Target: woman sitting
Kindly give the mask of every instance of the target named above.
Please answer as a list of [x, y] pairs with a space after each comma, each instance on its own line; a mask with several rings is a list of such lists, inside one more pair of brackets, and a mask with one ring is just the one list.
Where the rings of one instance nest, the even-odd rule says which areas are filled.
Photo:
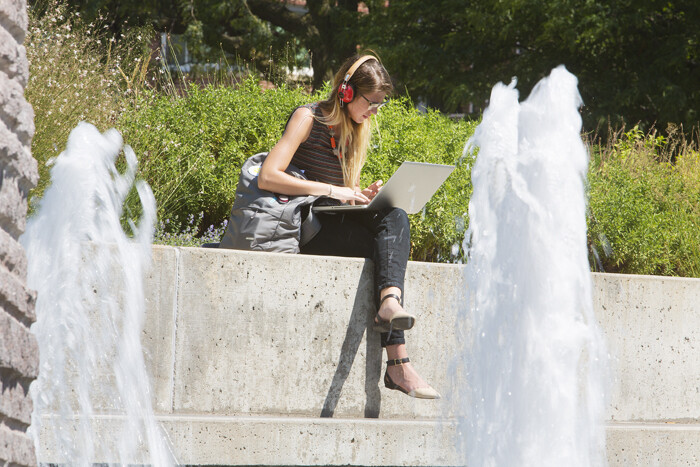
[[[381, 187], [382, 181], [376, 181], [363, 190], [359, 187], [360, 174], [366, 159], [370, 136], [370, 120], [386, 102], [386, 98], [393, 88], [388, 73], [375, 56], [365, 55], [348, 59], [335, 76], [332, 92], [327, 100], [299, 107], [291, 114], [283, 135], [264, 161], [258, 180], [258, 188], [286, 195], [306, 195], [321, 196], [317, 202], [369, 203]], [[376, 297], [379, 309], [374, 319], [374, 329], [381, 332], [381, 342], [386, 351], [388, 359], [384, 381], [387, 388], [399, 390], [413, 397], [431, 399], [440, 398], [439, 394], [422, 379], [410, 363], [405, 343], [404, 332], [413, 326], [416, 318], [403, 310], [404, 278], [410, 250], [410, 226], [406, 212], [396, 207], [380, 211], [347, 212], [343, 214], [315, 213], [322, 227], [311, 241], [301, 246], [301, 254], [346, 256], [371, 258], [374, 262]], [[291, 163], [303, 171], [308, 180], [294, 177], [284, 172]]]

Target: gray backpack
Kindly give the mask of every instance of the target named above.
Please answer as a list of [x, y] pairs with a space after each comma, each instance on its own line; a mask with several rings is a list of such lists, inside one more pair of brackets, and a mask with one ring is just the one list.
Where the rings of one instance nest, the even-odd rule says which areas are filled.
[[[314, 218], [312, 209], [308, 209], [308, 214], [302, 225], [302, 206], [310, 205], [319, 197], [315, 196], [288, 196], [275, 194], [258, 188], [258, 174], [268, 152], [251, 156], [242, 166], [230, 218], [219, 248], [292, 253], [299, 253], [299, 247], [309, 241], [320, 229], [320, 223]], [[291, 165], [285, 171], [298, 178], [306, 179], [302, 171]]]

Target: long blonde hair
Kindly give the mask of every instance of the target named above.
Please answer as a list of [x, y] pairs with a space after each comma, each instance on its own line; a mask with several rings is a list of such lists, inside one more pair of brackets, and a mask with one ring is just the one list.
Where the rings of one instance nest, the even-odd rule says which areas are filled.
[[[320, 102], [320, 106], [324, 113], [324, 117], [319, 119], [324, 124], [333, 126], [338, 138], [338, 148], [342, 155], [341, 164], [345, 186], [354, 187], [359, 184], [360, 173], [365, 162], [371, 134], [370, 119], [367, 119], [360, 124], [353, 121], [348, 114], [347, 106], [342, 105], [338, 93], [347, 72], [362, 56], [356, 55], [347, 59], [335, 75], [331, 92], [327, 100]], [[353, 86], [355, 99], [361, 94], [370, 94], [378, 91], [389, 93], [394, 89], [389, 75], [375, 54], [370, 54], [375, 58], [366, 61], [358, 67], [348, 81], [348, 84]]]

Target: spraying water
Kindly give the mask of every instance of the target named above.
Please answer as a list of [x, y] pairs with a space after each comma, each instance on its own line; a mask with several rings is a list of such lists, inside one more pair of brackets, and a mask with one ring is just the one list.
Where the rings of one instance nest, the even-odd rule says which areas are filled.
[[[153, 415], [149, 385], [140, 339], [144, 315], [143, 277], [150, 262], [150, 248], [155, 217], [155, 201], [148, 185], [134, 181], [137, 162], [131, 147], [124, 147], [127, 170], [122, 174], [115, 168], [115, 162], [122, 149], [122, 138], [115, 129], [102, 134], [92, 125], [80, 123], [70, 134], [66, 150], [55, 159], [51, 172], [51, 186], [47, 189], [35, 215], [29, 220], [22, 242], [28, 257], [28, 286], [37, 291], [36, 322], [32, 328], [38, 340], [40, 353], [40, 374], [30, 389], [34, 405], [31, 430], [37, 451], [37, 458], [42, 460], [44, 450], [50, 449], [61, 454], [60, 461], [72, 465], [86, 466], [96, 462], [174, 465], [174, 459]], [[143, 209], [139, 225], [131, 225], [135, 237], [130, 240], [119, 225], [123, 203], [133, 185], [137, 190]], [[119, 428], [101, 438], [95, 437], [93, 423], [99, 417], [117, 420]], [[143, 450], [149, 453], [150, 460], [138, 456]], [[41, 445], [44, 440], [53, 443], [51, 447]]]
[[519, 104], [515, 83], [494, 86], [483, 120], [465, 149], [480, 148], [472, 172], [474, 190], [469, 207], [470, 223], [464, 246], [469, 255], [467, 266], [472, 310], [464, 310], [462, 318], [472, 322], [472, 341], [465, 343], [464, 362], [469, 391], [461, 396], [464, 417], [460, 419], [460, 445], [470, 466], [587, 466], [606, 465], [604, 427], [606, 350], [592, 309], [591, 278], [587, 257], [584, 184], [589, 157], [580, 136], [581, 120], [578, 112], [581, 102], [576, 78], [562, 66], [538, 83], [527, 100]]

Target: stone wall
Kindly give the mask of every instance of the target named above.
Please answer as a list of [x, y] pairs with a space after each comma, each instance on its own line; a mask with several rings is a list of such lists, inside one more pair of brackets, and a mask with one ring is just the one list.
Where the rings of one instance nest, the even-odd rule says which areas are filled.
[[38, 349], [36, 341], [28, 329], [34, 320], [34, 294], [26, 288], [27, 263], [25, 253], [18, 240], [25, 228], [28, 192], [37, 182], [37, 168], [30, 149], [34, 128], [32, 108], [23, 96], [28, 79], [28, 64], [23, 44], [28, 24], [26, 0], [1, 0], [0, 5], [0, 169], [2, 173], [0, 180], [0, 440], [0, 465], [36, 465], [34, 446], [27, 432], [31, 420], [32, 402], [28, 392], [29, 385], [38, 373]]

